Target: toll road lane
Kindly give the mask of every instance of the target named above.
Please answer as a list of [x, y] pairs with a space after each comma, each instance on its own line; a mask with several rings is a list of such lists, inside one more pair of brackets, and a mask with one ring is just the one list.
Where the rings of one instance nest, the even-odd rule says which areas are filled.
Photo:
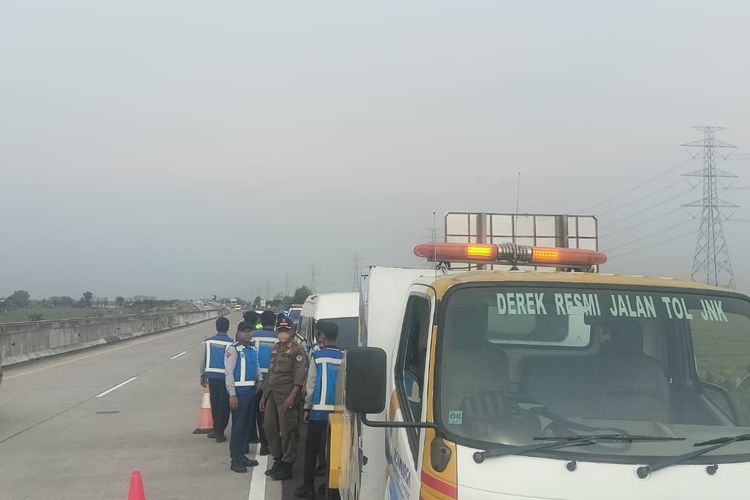
[[[202, 339], [213, 333], [213, 321], [112, 346], [9, 369], [0, 392], [0, 478], [3, 498], [44, 499], [48, 498], [79, 499], [126, 498], [131, 470], [142, 471], [147, 498], [176, 499], [234, 498], [245, 500], [251, 491], [265, 491], [265, 498], [281, 498], [281, 484], [251, 484], [251, 479], [263, 474], [238, 474], [230, 472], [227, 444], [218, 444], [202, 435], [193, 435], [202, 394], [198, 381], [198, 365], [202, 356]], [[240, 317], [232, 314], [233, 329]]]

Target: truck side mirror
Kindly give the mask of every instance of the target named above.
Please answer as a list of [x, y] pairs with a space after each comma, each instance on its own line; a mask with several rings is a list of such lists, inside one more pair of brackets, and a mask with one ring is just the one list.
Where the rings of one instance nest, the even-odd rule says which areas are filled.
[[358, 414], [377, 413], [384, 411], [386, 399], [386, 383], [387, 357], [385, 351], [379, 348], [371, 347], [347, 349], [345, 356], [345, 406], [349, 412]]

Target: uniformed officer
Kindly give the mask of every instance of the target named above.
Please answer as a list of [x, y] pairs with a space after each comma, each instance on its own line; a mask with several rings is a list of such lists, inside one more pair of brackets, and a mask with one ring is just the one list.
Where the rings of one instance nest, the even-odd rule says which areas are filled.
[[[261, 426], [258, 420], [259, 412], [258, 406], [261, 387], [261, 383], [256, 386], [256, 399], [253, 403], [255, 407], [250, 425], [249, 440], [249, 444], [259, 443], [261, 440], [260, 436], [262, 431]], [[243, 313], [243, 317], [244, 321], [250, 323], [252, 326], [252, 332], [258, 329], [259, 314], [253, 310], [248, 310]], [[257, 355], [257, 346], [255, 349]], [[254, 342], [253, 345], [255, 347]]]
[[343, 352], [335, 346], [338, 335], [338, 325], [329, 321], [321, 320], [316, 323], [318, 345], [321, 347], [312, 353], [305, 389], [304, 419], [308, 424], [305, 447], [304, 481], [302, 486], [295, 491], [296, 496], [307, 499], [314, 499], [314, 481], [316, 469], [316, 462], [321, 449], [325, 447], [324, 438], [328, 423], [328, 415], [334, 410], [335, 400], [336, 383], [343, 356]]
[[224, 360], [226, 347], [232, 345], [233, 339], [227, 335], [230, 323], [226, 317], [221, 317], [216, 320], [216, 335], [205, 340], [205, 347], [201, 369], [201, 385], [204, 387], [208, 386], [210, 394], [211, 411], [213, 422], [213, 430], [208, 433], [208, 438], [215, 438], [218, 443], [226, 441], [225, 432], [229, 419], [229, 397], [225, 385], [225, 369]]
[[276, 326], [278, 342], [273, 349], [269, 377], [264, 383], [264, 390], [261, 407], [265, 412], [264, 427], [274, 461], [273, 466], [265, 473], [275, 480], [284, 480], [292, 478], [292, 466], [296, 459], [300, 419], [300, 393], [306, 377], [306, 358], [304, 349], [293, 340], [293, 326], [285, 321]]
[[251, 343], [251, 333], [254, 328], [254, 323], [243, 321], [238, 324], [237, 342], [226, 349], [225, 363], [226, 371], [225, 382], [229, 397], [229, 403], [232, 414], [232, 427], [229, 447], [231, 462], [230, 470], [240, 473], [247, 473], [247, 467], [258, 466], [258, 461], [249, 459], [246, 455], [249, 451], [248, 443], [251, 423], [254, 423], [256, 385], [260, 380], [260, 374], [258, 366], [257, 354]]
[[[277, 334], [274, 329], [276, 320], [276, 315], [271, 311], [267, 310], [260, 314], [260, 320], [262, 328], [257, 330], [253, 333], [252, 340], [254, 347], [258, 354], [259, 364], [261, 375], [264, 382], [267, 378], [271, 360], [271, 356], [273, 348], [277, 342]], [[260, 455], [264, 456], [270, 453], [268, 442], [264, 428], [264, 411], [260, 408], [260, 404], [265, 388], [261, 386], [261, 390], [257, 394], [256, 398], [257, 416], [256, 415], [258, 437], [261, 445], [259, 452]]]

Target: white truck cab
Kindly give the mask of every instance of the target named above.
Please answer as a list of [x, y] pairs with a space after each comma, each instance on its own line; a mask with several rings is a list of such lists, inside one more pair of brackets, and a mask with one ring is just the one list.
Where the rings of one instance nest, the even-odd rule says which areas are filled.
[[[330, 419], [330, 448], [329, 497], [376, 499], [585, 499], [748, 498], [744, 480], [750, 470], [750, 299], [743, 294], [691, 282], [580, 272], [493, 271], [452, 272], [371, 268], [360, 336], [365, 347], [347, 350], [339, 381], [338, 410]], [[466, 261], [476, 258], [501, 262], [507, 255], [549, 265], [584, 268], [603, 263], [606, 257], [593, 251], [446, 244], [415, 252], [441, 260], [441, 253], [464, 252]]]

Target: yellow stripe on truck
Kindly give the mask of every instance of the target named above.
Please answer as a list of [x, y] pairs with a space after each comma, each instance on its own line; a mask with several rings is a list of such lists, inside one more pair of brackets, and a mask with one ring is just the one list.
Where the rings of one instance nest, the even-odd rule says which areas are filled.
[[328, 487], [331, 489], [340, 489], [342, 465], [342, 436], [344, 431], [343, 416], [341, 413], [333, 413], [329, 415], [329, 452]]

